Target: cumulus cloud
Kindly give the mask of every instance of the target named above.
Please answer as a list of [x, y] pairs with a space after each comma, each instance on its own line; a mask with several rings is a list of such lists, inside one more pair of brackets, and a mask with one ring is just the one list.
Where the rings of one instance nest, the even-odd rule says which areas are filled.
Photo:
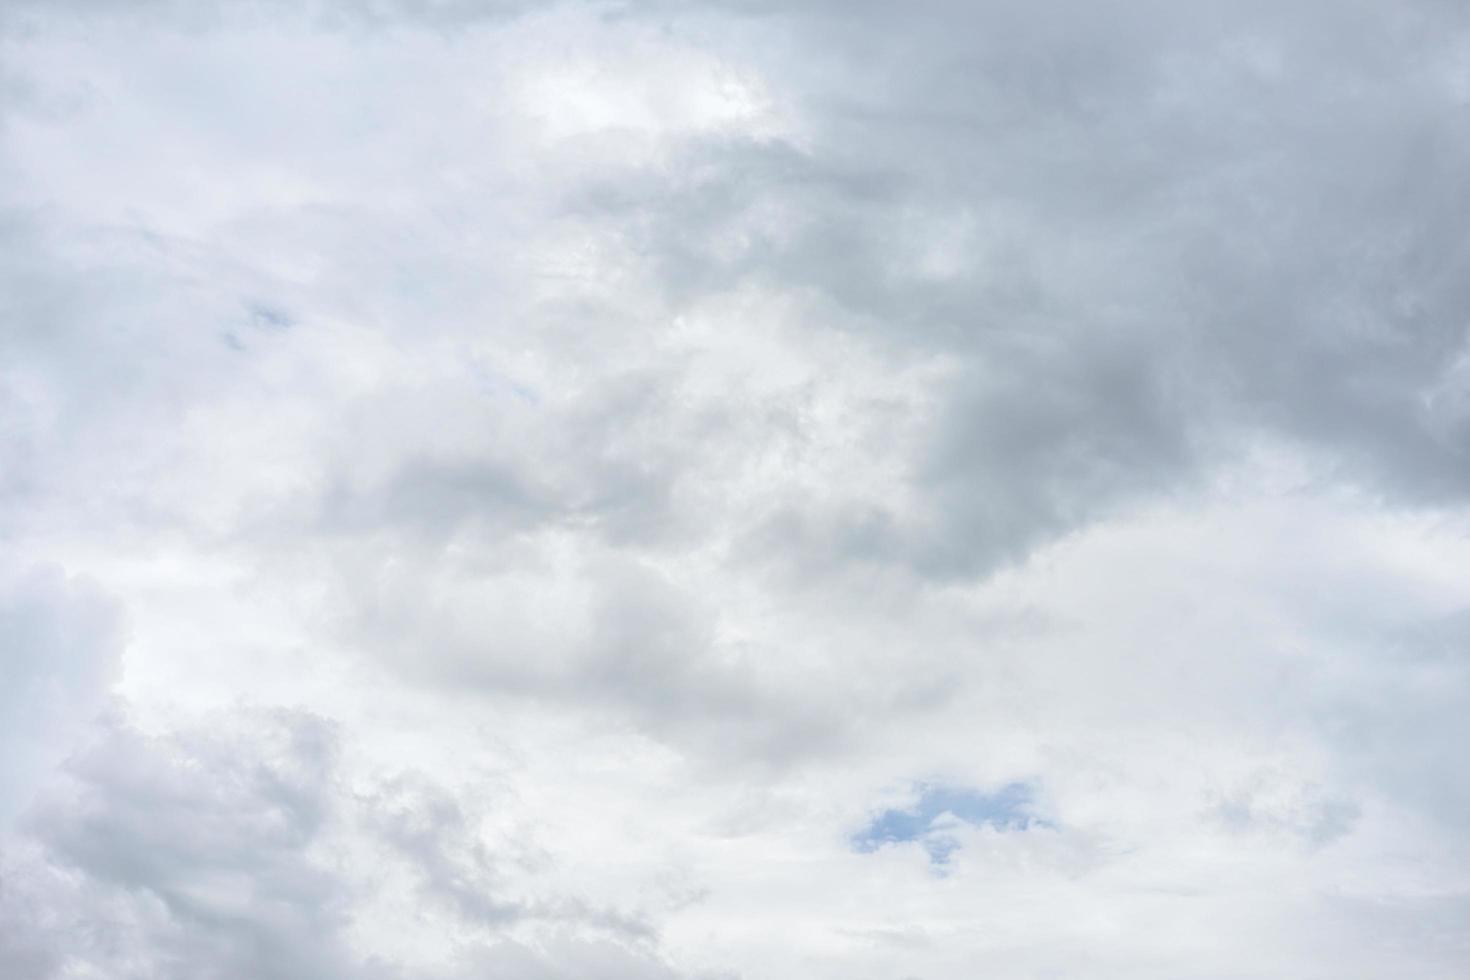
[[1470, 962], [1470, 787], [1455, 752], [1467, 735], [1470, 257], [1466, 247], [1470, 16], [1447, 2], [835, 3], [356, 1], [194, 3], [13, 2], [0, 11], [0, 494], [0, 972], [20, 977], [621, 978], [1076, 976], [1459, 977]]

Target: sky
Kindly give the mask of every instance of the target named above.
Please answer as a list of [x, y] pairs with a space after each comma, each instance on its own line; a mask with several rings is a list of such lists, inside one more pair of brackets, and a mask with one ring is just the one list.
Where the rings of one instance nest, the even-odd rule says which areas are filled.
[[0, 976], [12, 980], [1458, 980], [1470, 974], [1470, 165], [1470, 8], [1456, 0], [913, 0], [567, 0], [4, 0], [0, 5]]

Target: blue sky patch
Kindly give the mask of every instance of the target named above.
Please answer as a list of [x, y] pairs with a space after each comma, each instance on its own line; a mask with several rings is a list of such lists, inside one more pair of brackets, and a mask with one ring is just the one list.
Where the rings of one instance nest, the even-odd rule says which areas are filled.
[[258, 329], [274, 331], [284, 331], [294, 326], [294, 318], [284, 309], [272, 305], [261, 303], [251, 303], [248, 310], [251, 324]]
[[918, 799], [909, 808], [884, 810], [852, 839], [853, 850], [867, 854], [887, 844], [921, 842], [934, 865], [945, 865], [960, 846], [959, 840], [947, 832], [960, 822], [976, 826], [989, 825], [1000, 830], [1025, 830], [1044, 823], [1033, 816], [1031, 809], [1033, 795], [1031, 787], [1024, 783], [1012, 783], [993, 793], [941, 786], [922, 785]]

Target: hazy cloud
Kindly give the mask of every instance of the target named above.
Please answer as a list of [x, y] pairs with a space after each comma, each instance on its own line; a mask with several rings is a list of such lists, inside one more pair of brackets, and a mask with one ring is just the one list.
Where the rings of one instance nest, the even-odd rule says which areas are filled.
[[1088, 976], [1458, 977], [1466, 971], [1470, 785], [1455, 751], [1466, 732], [1470, 470], [1469, 13], [1444, 2], [849, 3], [356, 1], [196, 3], [11, 2], [0, 13], [0, 546], [0, 972], [18, 977], [613, 978]]

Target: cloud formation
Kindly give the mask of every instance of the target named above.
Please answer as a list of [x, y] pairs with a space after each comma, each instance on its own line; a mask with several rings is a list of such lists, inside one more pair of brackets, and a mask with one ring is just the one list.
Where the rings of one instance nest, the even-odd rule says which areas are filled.
[[382, 0], [192, 4], [22, 1], [0, 10], [0, 739], [0, 970], [6, 977], [717, 980], [775, 977], [1461, 977], [1470, 963], [1470, 785], [1455, 748], [1470, 738], [1470, 393], [1470, 129], [1470, 13], [1441, 0], [1127, 3], [521, 2]]

